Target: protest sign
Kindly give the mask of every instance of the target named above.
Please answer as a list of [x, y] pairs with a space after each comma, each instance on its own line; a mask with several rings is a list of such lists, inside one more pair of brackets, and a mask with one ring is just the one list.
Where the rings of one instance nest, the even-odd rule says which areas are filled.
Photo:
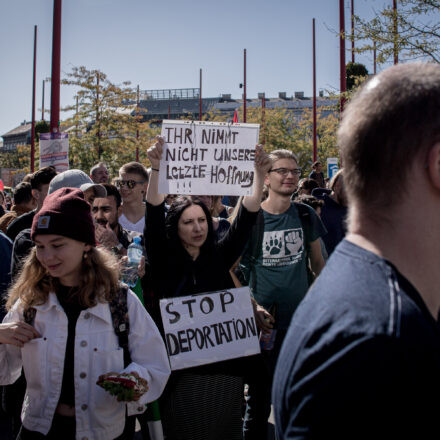
[[54, 166], [59, 173], [69, 169], [68, 153], [69, 149], [68, 133], [41, 133], [39, 146], [40, 152], [40, 169], [47, 166]]
[[255, 147], [258, 142], [259, 134], [259, 124], [238, 124], [198, 121], [181, 121], [163, 120], [161, 135], [165, 138], [164, 153], [160, 164], [159, 181], [159, 193], [164, 194], [225, 195], [251, 195], [254, 176]]
[[258, 333], [250, 297], [250, 291], [248, 287], [228, 290], [159, 300], [168, 353], [172, 371], [195, 366], [212, 363], [234, 358], [252, 355], [260, 352]]
[[327, 158], [327, 175], [330, 180], [337, 171], [338, 171], [338, 158]]

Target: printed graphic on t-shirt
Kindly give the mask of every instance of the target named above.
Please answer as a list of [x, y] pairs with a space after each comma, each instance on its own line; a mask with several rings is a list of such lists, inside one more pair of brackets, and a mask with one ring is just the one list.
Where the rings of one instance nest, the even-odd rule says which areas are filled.
[[301, 260], [304, 249], [303, 244], [303, 232], [302, 228], [297, 228], [293, 229], [290, 229], [278, 231], [270, 231], [264, 232], [263, 241], [263, 251], [262, 266], [285, 266], [295, 264]]

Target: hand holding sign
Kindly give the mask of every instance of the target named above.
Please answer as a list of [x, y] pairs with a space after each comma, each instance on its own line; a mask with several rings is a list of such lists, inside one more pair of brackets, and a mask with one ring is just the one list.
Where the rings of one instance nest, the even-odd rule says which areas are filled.
[[159, 136], [155, 136], [155, 142], [147, 151], [147, 155], [149, 160], [151, 164], [152, 169], [154, 169], [159, 170], [160, 162], [162, 158], [164, 141], [163, 137]]
[[243, 200], [243, 204], [248, 211], [254, 212], [259, 211], [261, 202], [265, 176], [267, 172], [271, 166], [271, 162], [269, 157], [263, 149], [262, 145], [256, 145], [254, 166], [255, 172], [255, 177], [253, 183], [253, 194], [250, 196], [246, 196]]
[[155, 136], [155, 142], [147, 151], [147, 156], [150, 161], [151, 165], [151, 176], [149, 182], [147, 190], [147, 196], [146, 198], [147, 202], [155, 206], [160, 205], [164, 200], [164, 195], [160, 194], [158, 190], [159, 174], [159, 167], [163, 152], [164, 139], [160, 136]]
[[265, 176], [271, 167], [271, 161], [268, 155], [264, 150], [262, 145], [258, 144], [257, 146], [256, 144], [255, 166], [255, 170], [256, 174], [258, 174], [264, 179]]

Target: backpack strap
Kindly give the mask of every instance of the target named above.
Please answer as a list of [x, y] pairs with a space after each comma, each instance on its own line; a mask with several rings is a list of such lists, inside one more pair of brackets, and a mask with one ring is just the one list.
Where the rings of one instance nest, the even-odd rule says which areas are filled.
[[24, 322], [30, 325], [33, 325], [35, 318], [37, 310], [33, 307], [28, 307], [23, 310], [23, 314]]
[[127, 285], [121, 283], [117, 292], [109, 304], [114, 330], [118, 338], [119, 346], [124, 350], [124, 367], [128, 366], [131, 362], [131, 358], [129, 350], [128, 341], [129, 329], [130, 331], [129, 321], [127, 299], [128, 289]]

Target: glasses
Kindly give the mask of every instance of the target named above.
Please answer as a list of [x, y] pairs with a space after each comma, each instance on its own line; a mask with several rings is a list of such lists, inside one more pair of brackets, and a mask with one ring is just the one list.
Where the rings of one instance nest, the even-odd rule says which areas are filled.
[[122, 188], [126, 185], [129, 189], [133, 189], [136, 185], [137, 184], [141, 184], [145, 183], [144, 181], [126, 180], [116, 180], [115, 183], [118, 188]]
[[285, 168], [275, 168], [277, 169], [273, 169], [269, 170], [269, 173], [274, 172], [282, 176], [286, 176], [290, 173], [293, 175], [301, 175], [302, 169], [300, 168], [291, 169]]

